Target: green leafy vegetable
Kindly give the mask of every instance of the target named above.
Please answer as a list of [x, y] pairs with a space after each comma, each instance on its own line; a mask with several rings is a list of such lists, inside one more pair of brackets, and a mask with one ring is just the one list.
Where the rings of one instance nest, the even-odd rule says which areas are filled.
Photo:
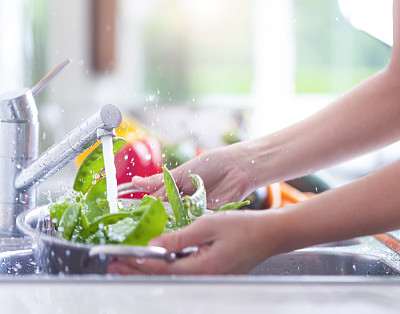
[[84, 215], [87, 219], [89, 223], [92, 223], [97, 217], [101, 216], [110, 212], [109, 204], [105, 201], [107, 197], [106, 188], [106, 178], [102, 178], [96, 182], [89, 191], [86, 196], [84, 203], [88, 206], [85, 206]]
[[130, 234], [134, 231], [137, 226], [139, 222], [136, 220], [130, 217], [117, 221], [115, 224], [109, 225], [107, 235], [108, 239], [112, 242], [119, 243], [124, 241], [127, 237]]
[[183, 227], [189, 224], [190, 220], [184, 206], [177, 187], [173, 178], [169, 170], [165, 166], [163, 167], [164, 179], [165, 189], [175, 217], [177, 227]]
[[80, 211], [81, 205], [76, 203], [71, 203], [65, 210], [60, 220], [59, 226], [58, 228], [59, 232], [58, 232], [57, 236], [65, 239], [70, 240], [74, 229], [76, 225], [78, 222], [78, 218], [80, 214]]
[[207, 205], [206, 192], [204, 185], [204, 183], [200, 176], [196, 174], [189, 174], [190, 179], [191, 178], [197, 189], [195, 193], [191, 196], [186, 195], [184, 198], [185, 202], [184, 205], [193, 215], [198, 217], [204, 214]]
[[88, 228], [84, 228], [80, 233], [81, 237], [86, 240], [89, 238], [99, 230], [103, 230], [105, 228], [109, 225], [114, 224], [123, 219], [128, 218], [132, 218], [132, 214], [128, 212], [123, 212], [119, 213], [107, 214], [99, 217], [91, 224], [90, 224]]
[[148, 207], [143, 214], [138, 224], [126, 237], [122, 244], [138, 245], [147, 245], [148, 241], [162, 233], [164, 228], [167, 221], [167, 215], [164, 207], [160, 199], [154, 203], [148, 206]]
[[[49, 206], [51, 219], [57, 232], [57, 237], [71, 241], [90, 244], [100, 244], [114, 243], [129, 245], [146, 245], [153, 238], [165, 232], [171, 232], [185, 226], [191, 222], [189, 212], [194, 216], [200, 216], [204, 214], [207, 205], [206, 192], [203, 180], [196, 174], [189, 175], [197, 189], [192, 196], [185, 195], [183, 201], [170, 171], [164, 165], [163, 170], [165, 187], [172, 212], [168, 212], [165, 208], [162, 201], [146, 194], [135, 207], [132, 203], [130, 208], [119, 207], [119, 213], [110, 213], [109, 205], [107, 199], [105, 178], [99, 178], [104, 165], [101, 144], [86, 158], [79, 169], [74, 182], [74, 195], [65, 196]], [[216, 211], [232, 209], [237, 209], [249, 202], [248, 201], [225, 204]], [[125, 143], [125, 139], [114, 138], [114, 155]]]
[[[76, 191], [80, 191], [85, 195], [92, 185], [96, 178], [101, 172], [103, 170], [104, 166], [103, 152], [102, 145], [98, 145], [86, 158], [82, 163], [79, 168], [74, 181], [73, 188]], [[113, 153], [115, 154], [125, 145], [126, 141], [125, 139], [118, 137], [113, 137]]]
[[216, 212], [226, 210], [234, 210], [239, 209], [244, 206], [250, 204], [250, 201], [246, 200], [247, 201], [237, 202], [228, 203], [224, 205], [223, 205], [216, 210], [214, 211]]

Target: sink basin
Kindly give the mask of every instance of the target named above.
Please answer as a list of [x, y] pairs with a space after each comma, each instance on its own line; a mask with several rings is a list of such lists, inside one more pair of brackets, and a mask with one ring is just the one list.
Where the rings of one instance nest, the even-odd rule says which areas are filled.
[[381, 276], [400, 275], [400, 256], [394, 251], [390, 249], [372, 236], [369, 236], [350, 240], [325, 244], [274, 256], [267, 259], [256, 267], [251, 273], [251, 275], [314, 275], [326, 276], [335, 275], [372, 276]]
[[0, 238], [0, 275], [13, 275], [38, 274], [38, 268], [35, 261], [32, 249], [32, 243], [30, 239], [24, 238]]
[[[365, 237], [344, 241], [325, 244], [274, 256], [267, 259], [256, 267], [250, 274], [252, 276], [299, 276], [303, 275], [326, 276], [393, 276], [400, 275], [400, 256], [395, 252], [384, 245], [373, 237]], [[19, 275], [40, 274], [40, 272], [34, 258], [31, 241], [26, 238], [0, 238], [0, 275]]]
[[259, 265], [252, 271], [251, 275], [342, 275], [360, 275], [358, 276], [375, 275], [379, 276], [386, 275], [400, 275], [400, 270], [396, 269], [384, 260], [375, 256], [366, 254], [361, 254], [346, 252], [304, 251], [300, 250], [289, 253], [275, 256], [268, 259]]

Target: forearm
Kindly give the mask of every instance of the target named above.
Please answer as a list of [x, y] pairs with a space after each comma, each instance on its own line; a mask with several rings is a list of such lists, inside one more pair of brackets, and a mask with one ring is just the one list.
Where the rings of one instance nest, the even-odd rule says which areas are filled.
[[294, 125], [273, 134], [254, 140], [238, 144], [235, 149], [238, 153], [240, 162], [247, 172], [249, 177], [255, 180], [254, 187], [285, 180], [308, 174], [368, 152], [378, 149], [392, 143], [400, 138], [400, 107], [399, 103], [400, 95], [400, 75], [398, 70], [388, 67], [364, 82], [316, 114]]
[[307, 201], [283, 208], [279, 210], [265, 212], [265, 224], [269, 223], [269, 214], [273, 214], [274, 228], [275, 237], [278, 243], [275, 254], [289, 251], [317, 244], [335, 241], [392, 230], [400, 228], [400, 195], [397, 191], [399, 186], [400, 170], [400, 162], [397, 162], [339, 188], [325, 192]]

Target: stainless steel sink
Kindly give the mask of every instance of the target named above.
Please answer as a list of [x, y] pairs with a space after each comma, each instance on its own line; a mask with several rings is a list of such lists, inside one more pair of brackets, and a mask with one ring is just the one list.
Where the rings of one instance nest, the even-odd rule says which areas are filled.
[[0, 238], [0, 275], [19, 275], [34, 274], [38, 274], [38, 268], [36, 264], [32, 249], [32, 243], [30, 239], [26, 238], [20, 238]]
[[[400, 255], [387, 247], [372, 236], [325, 244], [271, 257], [260, 264], [249, 274], [253, 276], [298, 276], [303, 275], [326, 276], [395, 276], [400, 275]], [[6, 275], [7, 276], [40, 274], [32, 252], [32, 244], [30, 240], [26, 238], [0, 238], [0, 275]]]
[[332, 275], [379, 276], [400, 275], [400, 256], [373, 237], [356, 238], [354, 242], [331, 243], [323, 246], [317, 246], [295, 251], [288, 253], [274, 256], [266, 260], [256, 267], [250, 274], [255, 275], [319, 275], [323, 276]]
[[372, 255], [352, 253], [342, 252], [327, 252], [319, 250], [315, 251], [296, 251], [291, 253], [275, 256], [268, 259], [262, 263], [252, 271], [253, 275], [339, 275], [358, 275], [365, 276], [400, 275], [400, 270], [396, 269], [385, 261]]

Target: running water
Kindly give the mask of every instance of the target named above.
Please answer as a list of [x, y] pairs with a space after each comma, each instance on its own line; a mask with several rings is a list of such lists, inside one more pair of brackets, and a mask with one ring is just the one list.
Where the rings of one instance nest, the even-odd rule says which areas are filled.
[[107, 199], [109, 203], [110, 209], [110, 213], [118, 213], [117, 200], [118, 196], [116, 174], [116, 170], [114, 162], [113, 145], [112, 136], [103, 136], [101, 139], [102, 143], [106, 177], [107, 195]]

